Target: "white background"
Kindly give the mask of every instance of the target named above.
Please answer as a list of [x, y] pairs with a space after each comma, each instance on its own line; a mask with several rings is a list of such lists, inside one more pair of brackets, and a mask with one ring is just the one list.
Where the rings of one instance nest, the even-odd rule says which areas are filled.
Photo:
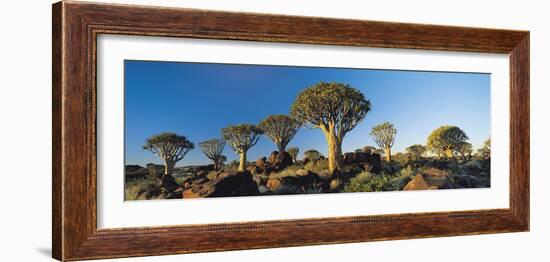
[[[509, 207], [509, 70], [509, 60], [506, 55], [472, 53], [350, 47], [252, 42], [248, 41], [231, 41], [110, 35], [100, 35], [98, 42], [98, 153], [98, 228], [158, 226], [169, 225], [235, 222], [307, 218], [443, 211], [473, 210]], [[211, 199], [143, 201], [123, 201], [123, 189], [124, 135], [124, 59], [164, 61], [210, 62], [225, 63], [318, 66], [348, 68], [392, 69], [491, 73], [491, 130], [500, 130], [491, 134], [492, 157], [491, 162], [491, 188], [456, 190], [435, 190], [408, 192], [388, 192], [345, 194], [323, 194], [261, 197], [234, 197]], [[401, 203], [415, 203], [406, 206]]]
[[[550, 98], [548, 74], [549, 63], [550, 29], [546, 25], [548, 7], [544, 6], [544, 1], [421, 1], [345, 1], [308, 1], [275, 0], [253, 1], [236, 0], [230, 1], [138, 1], [117, 1], [227, 10], [323, 16], [395, 21], [519, 29], [531, 30], [531, 184], [531, 233], [521, 233], [380, 242], [292, 248], [285, 248], [129, 259], [124, 261], [179, 261], [183, 259], [206, 261], [287, 261], [300, 260], [329, 261], [341, 260], [360, 261], [367, 259], [382, 261], [406, 260], [411, 261], [480, 261], [547, 261], [549, 256], [546, 249], [550, 240], [550, 212], [548, 208], [550, 179], [545, 165], [550, 144], [545, 134], [549, 134], [547, 113], [550, 107], [546, 99]], [[3, 184], [0, 190], [1, 211], [0, 220], [1, 261], [48, 261], [50, 256], [51, 234], [51, 141], [51, 16], [50, 1], [37, 1], [12, 1], [4, 3], [0, 12], [2, 38], [0, 52], [0, 117], [0, 134], [3, 140], [0, 158], [2, 166]]]

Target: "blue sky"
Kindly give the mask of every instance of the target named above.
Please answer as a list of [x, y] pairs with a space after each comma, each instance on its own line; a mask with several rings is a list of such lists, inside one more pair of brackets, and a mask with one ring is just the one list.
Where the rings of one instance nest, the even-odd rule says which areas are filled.
[[[360, 124], [347, 134], [343, 143], [343, 152], [350, 152], [367, 145], [376, 146], [369, 133], [373, 126], [388, 121], [398, 129], [392, 152], [403, 152], [406, 147], [415, 144], [424, 144], [431, 131], [442, 125], [456, 125], [466, 132], [474, 148], [478, 148], [490, 135], [490, 74], [381, 70], [282, 66], [136, 61], [127, 60], [125, 64], [125, 144], [126, 164], [162, 163], [157, 157], [141, 148], [147, 138], [158, 133], [170, 131], [185, 136], [196, 145], [177, 166], [204, 164], [210, 163], [198, 146], [199, 142], [213, 138], [221, 138], [221, 128], [234, 124], [245, 123], [256, 124], [270, 114], [288, 114], [290, 106], [301, 90], [320, 81], [347, 83], [361, 91], [371, 103], [371, 110]], [[327, 148], [323, 133], [318, 129], [301, 128], [289, 145], [300, 147], [299, 159], [307, 149], [315, 149], [326, 155]], [[252, 161], [277, 149], [275, 144], [263, 135], [255, 146], [248, 151], [248, 159]], [[227, 144], [224, 152], [229, 161], [239, 159]]]

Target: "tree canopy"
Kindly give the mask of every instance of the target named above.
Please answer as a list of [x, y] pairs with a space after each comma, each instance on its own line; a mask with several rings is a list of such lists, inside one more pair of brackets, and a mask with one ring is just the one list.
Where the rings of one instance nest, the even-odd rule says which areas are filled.
[[267, 137], [268, 137], [277, 145], [279, 153], [285, 151], [286, 147], [295, 135], [300, 127], [301, 123], [293, 118], [286, 115], [271, 115], [266, 118], [259, 123], [259, 126]]
[[297, 97], [291, 108], [291, 115], [296, 119], [309, 127], [322, 129], [328, 131], [331, 127], [339, 137], [343, 137], [346, 133], [350, 131], [362, 120], [370, 110], [370, 101], [366, 99], [360, 91], [347, 84], [339, 83], [329, 83], [321, 82], [303, 90]]
[[457, 150], [456, 150], [459, 155], [463, 158], [465, 158], [471, 155], [473, 151], [473, 147], [471, 143], [467, 142], [460, 143], [462, 144], [458, 146]]
[[322, 155], [319, 151], [312, 149], [305, 151], [304, 154], [305, 159], [309, 160], [310, 161], [315, 161], [319, 159]]
[[387, 161], [391, 161], [391, 148], [394, 143], [397, 130], [390, 122], [386, 122], [373, 127], [371, 133], [370, 133], [374, 140], [377, 145], [385, 150], [386, 156]]
[[208, 158], [214, 162], [214, 169], [219, 170], [223, 162], [221, 156], [222, 158], [222, 153], [226, 143], [224, 139], [209, 139], [211, 140], [204, 141], [200, 143], [199, 144], [200, 147], [202, 151], [206, 156]]
[[407, 153], [411, 155], [413, 158], [418, 159], [419, 159], [426, 153], [427, 149], [425, 146], [419, 144], [415, 144], [415, 145], [410, 146], [405, 149]]
[[165, 174], [171, 174], [173, 168], [176, 162], [181, 161], [188, 152], [194, 148], [194, 144], [188, 140], [185, 136], [181, 136], [171, 132], [166, 132], [156, 135], [155, 135], [146, 140], [146, 142], [143, 146], [143, 149], [151, 152], [161, 158], [165, 163]]
[[376, 147], [372, 146], [365, 146], [360, 149], [358, 149], [358, 152], [371, 153], [375, 153], [377, 149]]
[[427, 145], [430, 150], [437, 154], [441, 155], [445, 155], [448, 157], [453, 157], [454, 153], [457, 152], [464, 142], [469, 139], [465, 132], [458, 127], [454, 126], [442, 126], [434, 130], [430, 135], [429, 134]]

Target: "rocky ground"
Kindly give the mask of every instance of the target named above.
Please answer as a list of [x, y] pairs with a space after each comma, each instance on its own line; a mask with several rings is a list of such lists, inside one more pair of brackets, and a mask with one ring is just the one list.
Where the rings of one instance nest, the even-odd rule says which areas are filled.
[[331, 175], [327, 171], [327, 160], [322, 157], [318, 159], [296, 161], [286, 152], [279, 153], [275, 151], [268, 157], [262, 157], [249, 164], [246, 171], [237, 171], [233, 166], [226, 166], [220, 171], [214, 171], [213, 165], [199, 166], [189, 166], [177, 168], [174, 175], [163, 176], [163, 166], [151, 165], [144, 167], [126, 165], [126, 183], [125, 194], [126, 200], [145, 199], [165, 199], [269, 195], [356, 192], [412, 190], [422, 190], [490, 187], [490, 160], [470, 160], [424, 159], [402, 163], [381, 161], [380, 155], [361, 152], [345, 154], [341, 172]]

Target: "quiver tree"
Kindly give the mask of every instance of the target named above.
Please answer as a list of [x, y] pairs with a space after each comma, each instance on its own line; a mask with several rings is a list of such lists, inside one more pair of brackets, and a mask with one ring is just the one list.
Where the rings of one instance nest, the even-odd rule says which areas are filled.
[[415, 144], [415, 145], [410, 146], [405, 149], [407, 153], [411, 155], [413, 158], [417, 160], [421, 158], [426, 153], [427, 149], [425, 146], [419, 144]]
[[388, 162], [391, 161], [391, 148], [394, 143], [397, 130], [393, 125], [388, 122], [386, 122], [376, 126], [372, 128], [371, 135], [376, 144], [384, 150], [386, 159]]
[[327, 141], [328, 147], [328, 162], [329, 172], [333, 174], [341, 169], [342, 161], [342, 152], [341, 147], [344, 136], [356, 126], [366, 115], [370, 108], [370, 103], [360, 91], [346, 84], [340, 83], [329, 83], [322, 82], [304, 89], [297, 97], [291, 108], [291, 116], [308, 127], [321, 129]]
[[165, 169], [164, 175], [168, 175], [172, 174], [175, 165], [178, 161], [182, 160], [189, 151], [194, 148], [194, 144], [188, 140], [185, 136], [180, 136], [174, 133], [165, 132], [158, 135], [153, 136], [147, 139], [143, 149], [151, 152], [156, 155], [164, 161]]
[[434, 130], [430, 135], [429, 134], [427, 145], [430, 150], [439, 155], [444, 155], [449, 158], [453, 157], [455, 152], [458, 152], [459, 149], [468, 138], [468, 136], [459, 127], [453, 126], [442, 126]]
[[271, 115], [266, 118], [259, 123], [259, 126], [267, 137], [269, 137], [277, 146], [279, 152], [283, 152], [288, 144], [296, 134], [301, 125], [298, 121], [286, 115]]
[[213, 161], [215, 170], [217, 171], [220, 170], [222, 163], [223, 163], [222, 158], [223, 157], [222, 153], [226, 143], [224, 139], [212, 139], [210, 140], [204, 141], [200, 143], [199, 144], [200, 147], [202, 151], [205, 155], [206, 157]]
[[287, 149], [287, 151], [293, 159], [293, 162], [297, 162], [297, 157], [299, 152], [299, 148], [297, 147], [291, 147]]
[[231, 147], [235, 153], [239, 154], [240, 158], [238, 171], [242, 171], [245, 170], [247, 161], [246, 155], [248, 150], [257, 143], [259, 139], [263, 132], [260, 128], [254, 125], [246, 124], [240, 124], [238, 125], [230, 126], [222, 129], [222, 133], [223, 137]]

